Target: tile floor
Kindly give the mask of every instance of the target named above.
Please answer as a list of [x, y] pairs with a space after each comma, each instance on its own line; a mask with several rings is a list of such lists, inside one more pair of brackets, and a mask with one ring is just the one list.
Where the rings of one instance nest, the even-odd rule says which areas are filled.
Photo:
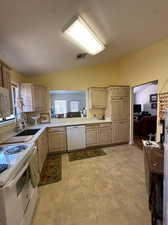
[[146, 192], [143, 153], [137, 147], [128, 145], [124, 145], [120, 146], [104, 148], [107, 154], [107, 155], [99, 157], [69, 162], [67, 154], [63, 155], [63, 176], [61, 182], [40, 187], [40, 194], [36, 212], [33, 221], [32, 225], [150, 225], [150, 214], [148, 208], [147, 196]]

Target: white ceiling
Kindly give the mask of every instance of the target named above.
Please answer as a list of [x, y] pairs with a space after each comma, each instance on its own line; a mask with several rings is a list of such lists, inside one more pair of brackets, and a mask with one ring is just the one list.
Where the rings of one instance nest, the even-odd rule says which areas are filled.
[[[82, 66], [91, 65], [117, 58], [130, 52], [143, 47], [155, 41], [166, 38], [168, 35], [167, 23], [168, 19], [168, 0], [82, 0], [48, 0], [44, 1], [40, 0], [1, 0], [0, 9], [0, 58], [18, 71], [27, 74], [32, 74], [45, 73], [70, 69], [78, 68]], [[80, 13], [105, 43], [108, 47], [106, 51], [96, 56], [88, 56], [82, 60], [76, 60], [76, 55], [82, 51], [64, 38], [62, 34], [62, 28], [76, 13]]]
[[157, 89], [157, 87], [158, 83], [156, 82], [152, 82], [148, 83], [134, 87], [133, 89], [133, 93], [136, 94], [143, 91], [150, 86], [151, 86], [152, 89]]

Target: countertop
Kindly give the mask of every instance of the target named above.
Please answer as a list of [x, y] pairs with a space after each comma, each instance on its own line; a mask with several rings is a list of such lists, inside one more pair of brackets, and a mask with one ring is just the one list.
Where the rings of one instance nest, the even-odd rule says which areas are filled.
[[[38, 138], [44, 131], [46, 128], [55, 127], [63, 127], [79, 125], [97, 124], [106, 123], [111, 123], [111, 120], [107, 119], [109, 120], [90, 119], [86, 118], [70, 118], [66, 119], [52, 119], [50, 123], [34, 125], [29, 126], [25, 129], [41, 129], [34, 135], [33, 135], [32, 139], [28, 142], [25, 143], [30, 143], [35, 142]], [[8, 139], [15, 136], [21, 132], [14, 132], [8, 136], [3, 140], [0, 141], [0, 143], [2, 143]]]
[[150, 172], [154, 174], [163, 175], [164, 171], [164, 153], [163, 149], [161, 150], [162, 149], [150, 148], [145, 148], [145, 152], [147, 159]]

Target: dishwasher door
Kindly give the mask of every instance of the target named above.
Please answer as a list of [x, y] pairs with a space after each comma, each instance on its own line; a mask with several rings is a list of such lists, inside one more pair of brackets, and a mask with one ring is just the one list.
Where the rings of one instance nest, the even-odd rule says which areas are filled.
[[81, 149], [85, 149], [86, 147], [86, 141], [85, 130], [85, 126], [70, 126], [68, 127], [67, 128], [67, 139], [68, 151], [78, 150]]

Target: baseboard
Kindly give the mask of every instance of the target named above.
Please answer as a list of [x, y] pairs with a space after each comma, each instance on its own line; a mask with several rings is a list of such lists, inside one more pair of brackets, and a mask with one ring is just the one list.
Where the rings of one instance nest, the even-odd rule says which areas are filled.
[[133, 139], [132, 141], [131, 139], [129, 142], [130, 145], [133, 145], [134, 143]]

